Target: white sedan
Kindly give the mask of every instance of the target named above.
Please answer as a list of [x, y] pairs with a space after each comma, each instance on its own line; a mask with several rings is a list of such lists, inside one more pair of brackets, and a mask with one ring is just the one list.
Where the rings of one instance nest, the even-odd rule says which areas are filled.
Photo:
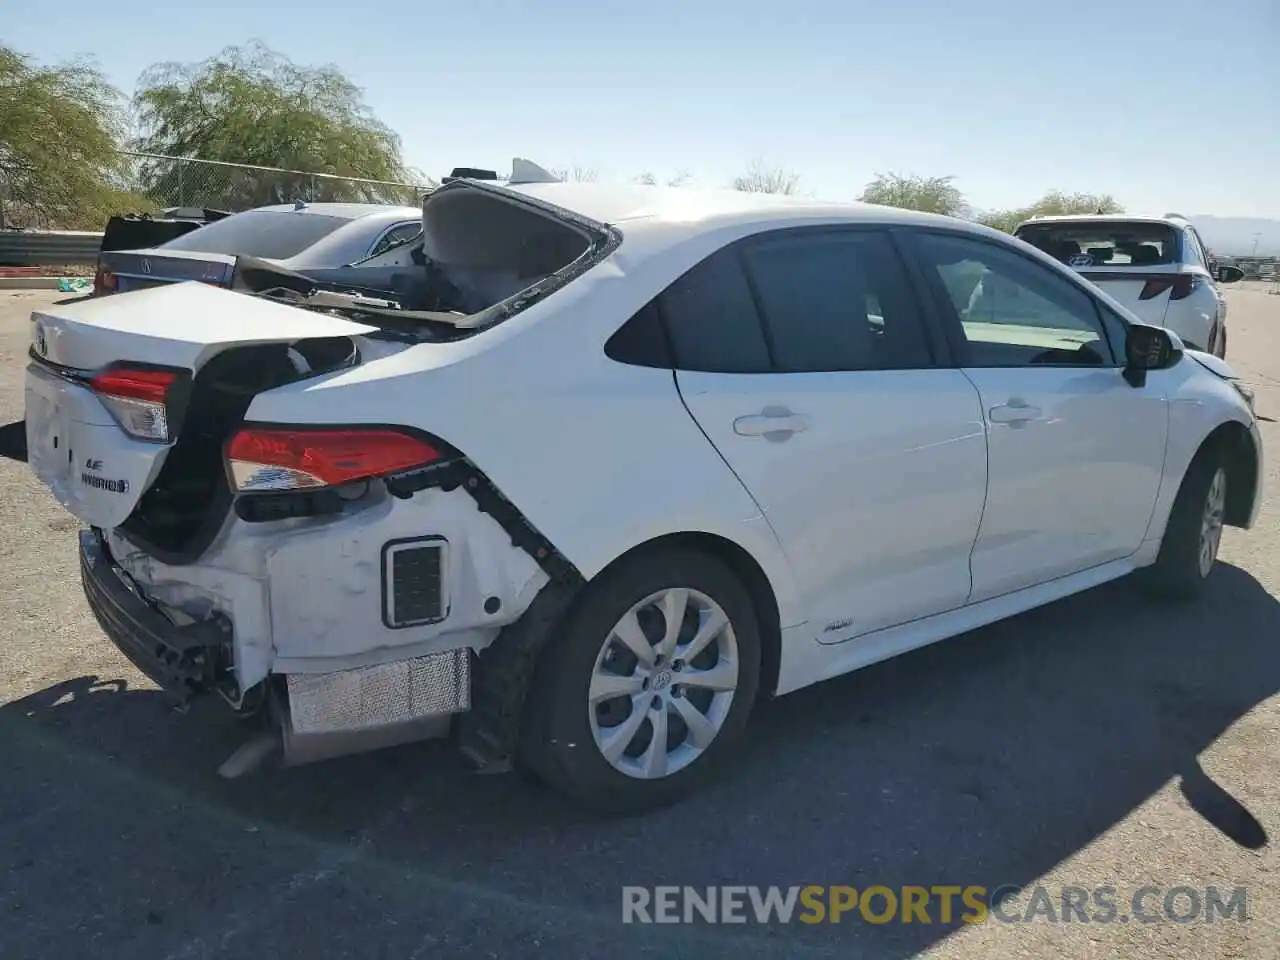
[[[36, 311], [26, 383], [26, 452], [34, 472], [87, 527], [80, 538], [84, 590], [109, 639], [178, 698], [212, 691], [261, 722], [261, 734], [223, 768], [234, 775], [275, 750], [289, 763], [446, 733], [488, 768], [524, 767], [595, 808], [630, 812], [669, 803], [704, 782], [749, 741], [748, 720], [759, 697], [781, 695], [1132, 573], [1164, 597], [1192, 599], [1212, 575], [1223, 525], [1249, 528], [1258, 512], [1263, 450], [1248, 391], [1220, 359], [1187, 349], [1045, 254], [974, 223], [872, 206], [820, 204], [776, 197], [635, 186], [453, 181], [426, 200], [419, 252], [396, 261], [422, 281], [402, 303], [295, 290], [245, 294], [189, 282]], [[1018, 295], [972, 311], [976, 285], [1014, 289]]]

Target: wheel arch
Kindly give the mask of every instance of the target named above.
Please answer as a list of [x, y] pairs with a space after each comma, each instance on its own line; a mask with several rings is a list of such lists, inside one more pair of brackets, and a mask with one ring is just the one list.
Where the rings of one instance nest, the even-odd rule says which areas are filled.
[[1183, 473], [1183, 480], [1194, 464], [1207, 457], [1221, 457], [1227, 471], [1227, 500], [1224, 517], [1225, 525], [1243, 528], [1251, 526], [1258, 494], [1259, 468], [1259, 452], [1249, 428], [1237, 420], [1228, 420], [1216, 426], [1201, 442]]

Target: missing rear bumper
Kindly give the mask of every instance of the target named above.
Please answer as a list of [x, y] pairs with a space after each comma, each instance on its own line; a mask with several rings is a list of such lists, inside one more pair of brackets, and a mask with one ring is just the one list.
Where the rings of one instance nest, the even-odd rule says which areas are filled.
[[116, 564], [98, 530], [81, 530], [79, 537], [82, 585], [89, 606], [107, 637], [133, 664], [181, 705], [217, 684], [221, 659], [230, 646], [230, 625], [220, 618], [179, 626], [139, 593], [126, 573]]

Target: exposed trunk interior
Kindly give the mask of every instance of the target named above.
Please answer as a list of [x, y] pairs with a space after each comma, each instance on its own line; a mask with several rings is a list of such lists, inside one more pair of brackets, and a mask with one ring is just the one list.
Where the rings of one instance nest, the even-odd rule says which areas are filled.
[[152, 486], [143, 495], [132, 513], [119, 532], [153, 555], [168, 563], [188, 562], [204, 550], [220, 528], [233, 499], [224, 468], [222, 447], [242, 421], [254, 395], [270, 389], [358, 362], [357, 348], [351, 339], [344, 337], [306, 339], [295, 343], [258, 344], [229, 349], [210, 360], [197, 374], [176, 440]]
[[473, 316], [565, 270], [589, 252], [595, 239], [588, 229], [522, 202], [519, 198], [458, 183], [436, 190], [423, 204], [423, 232], [419, 240], [351, 266], [288, 271], [265, 261], [240, 256], [232, 289], [264, 294], [285, 293], [287, 299], [302, 306], [308, 293], [317, 288], [388, 298], [402, 310]]
[[424, 206], [423, 254], [428, 262], [434, 264], [459, 295], [454, 309], [474, 314], [544, 279], [581, 257], [590, 247], [589, 237], [569, 224], [504, 197], [476, 189], [445, 189], [430, 197]]

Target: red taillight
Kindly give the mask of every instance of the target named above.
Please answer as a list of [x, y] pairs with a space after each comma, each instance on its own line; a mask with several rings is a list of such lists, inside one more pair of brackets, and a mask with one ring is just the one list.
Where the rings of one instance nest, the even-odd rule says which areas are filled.
[[240, 491], [280, 491], [324, 487], [385, 475], [428, 464], [441, 459], [441, 453], [427, 441], [403, 432], [382, 428], [356, 428], [333, 430], [246, 428], [235, 434], [227, 445], [226, 456], [234, 487]]
[[179, 377], [174, 371], [116, 367], [92, 376], [88, 386], [93, 390], [124, 432], [136, 439], [152, 442], [166, 443], [170, 440], [167, 402], [168, 392]]
[[116, 276], [104, 267], [99, 266], [95, 274], [93, 286], [93, 295], [100, 296], [116, 292], [117, 286], [117, 280]]
[[1139, 296], [1140, 300], [1150, 300], [1170, 290], [1170, 300], [1181, 300], [1191, 295], [1203, 283], [1203, 278], [1194, 274], [1181, 274], [1174, 276], [1166, 276], [1154, 278], [1146, 281]]
[[1175, 280], [1172, 287], [1171, 300], [1180, 300], [1189, 296], [1203, 284], [1203, 278], [1194, 274], [1181, 274]]
[[90, 386], [97, 393], [118, 397], [155, 402], [164, 402], [168, 391], [177, 378], [177, 373], [170, 371], [149, 370], [126, 368], [116, 368], [96, 375], [90, 379]]

